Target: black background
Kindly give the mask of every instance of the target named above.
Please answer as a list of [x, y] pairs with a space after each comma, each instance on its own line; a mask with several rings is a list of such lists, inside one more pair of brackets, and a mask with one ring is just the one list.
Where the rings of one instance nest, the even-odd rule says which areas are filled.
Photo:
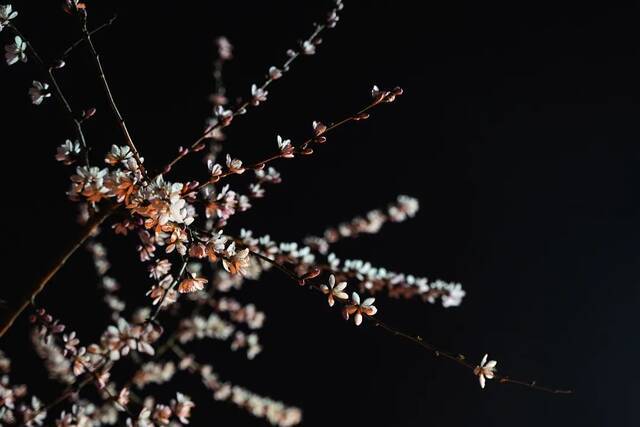
[[[276, 132], [297, 141], [308, 136], [312, 120], [333, 121], [367, 103], [371, 85], [404, 87], [406, 94], [396, 103], [380, 109], [367, 121], [339, 130], [314, 157], [279, 164], [284, 180], [250, 211], [233, 219], [228, 231], [246, 227], [279, 240], [296, 240], [393, 200], [398, 193], [419, 197], [422, 208], [415, 220], [336, 247], [339, 256], [366, 259], [391, 269], [462, 282], [468, 294], [461, 307], [448, 309], [412, 301], [378, 300], [379, 317], [444, 347], [478, 359], [487, 351], [507, 374], [554, 386], [574, 388], [577, 394], [567, 398], [491, 383], [482, 391], [470, 373], [376, 329], [348, 325], [320, 299], [273, 273], [246, 288], [240, 299], [256, 302], [269, 316], [261, 338], [266, 350], [250, 363], [220, 343], [197, 348], [225, 379], [304, 409], [304, 425], [457, 426], [638, 425], [639, 385], [637, 315], [639, 286], [638, 115], [638, 10], [634, 2], [347, 2], [338, 27], [327, 33], [318, 54], [295, 63], [293, 71], [271, 87], [270, 101], [236, 122], [229, 132], [229, 152], [249, 162], [274, 151]], [[260, 82], [268, 66], [282, 63], [285, 50], [310, 33], [311, 25], [331, 7], [330, 2], [88, 2], [93, 27], [118, 12], [117, 23], [95, 37], [116, 98], [149, 167], [158, 167], [199, 134], [207, 110], [214, 37], [225, 34], [235, 46], [235, 58], [224, 72], [230, 96], [247, 96], [251, 84]], [[6, 231], [3, 250], [9, 254], [1, 291], [8, 299], [25, 287], [76, 231], [74, 206], [65, 199], [69, 170], [54, 161], [55, 147], [74, 134], [54, 101], [34, 108], [26, 95], [32, 79], [41, 79], [33, 63], [1, 70]], [[106, 308], [95, 309], [100, 297], [87, 253], [74, 257], [39, 299], [88, 342], [109, 322]], [[95, 162], [121, 136], [109, 112], [87, 52], [79, 48], [59, 76], [76, 110], [96, 106], [99, 114], [86, 126]], [[53, 2], [14, 2], [20, 13], [16, 23], [46, 58], [53, 58], [79, 36], [77, 24]], [[0, 343], [16, 363], [16, 380], [29, 382], [37, 395], [47, 400], [60, 390], [43, 380], [45, 374], [29, 348], [24, 316]], [[107, 236], [114, 271], [132, 305], [143, 301], [149, 281], [136, 259], [133, 239]], [[266, 425], [228, 404], [214, 402], [197, 381], [178, 379], [178, 387], [197, 401], [194, 425]], [[173, 176], [199, 176], [203, 168], [195, 160], [175, 171]], [[158, 393], [170, 396], [175, 389], [164, 387]]]

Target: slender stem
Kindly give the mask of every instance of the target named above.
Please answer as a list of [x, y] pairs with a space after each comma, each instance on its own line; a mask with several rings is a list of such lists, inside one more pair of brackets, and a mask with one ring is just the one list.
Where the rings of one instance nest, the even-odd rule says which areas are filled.
[[11, 327], [20, 314], [32, 303], [36, 297], [45, 287], [57, 273], [71, 256], [77, 251], [92, 234], [97, 227], [117, 209], [118, 205], [113, 204], [103, 208], [103, 209], [92, 216], [82, 229], [80, 234], [58, 258], [53, 263], [47, 270], [33, 285], [18, 302], [15, 306], [11, 307], [4, 313], [2, 321], [0, 324], [0, 337], [2, 337]]
[[[295, 147], [294, 153], [305, 155], [305, 151], [309, 145], [318, 139], [323, 137], [336, 129], [353, 121], [359, 120], [372, 109], [383, 103], [388, 102], [391, 96], [395, 96], [392, 91], [385, 97], [376, 99], [371, 103], [354, 114], [348, 116], [337, 122], [335, 122], [330, 125], [320, 134], [309, 138], [302, 142], [299, 146]], [[261, 169], [267, 164], [284, 157], [283, 153], [277, 153], [248, 166], [244, 169]], [[220, 174], [211, 178], [198, 186], [195, 190], [199, 190], [208, 185], [217, 182], [221, 179], [237, 173], [235, 171], [228, 169]]]
[[57, 397], [46, 405], [41, 407], [30, 415], [30, 417], [24, 420], [23, 426], [26, 425], [40, 414], [44, 412], [48, 412], [53, 408], [62, 403], [63, 403], [81, 390], [93, 381], [98, 379], [96, 372], [107, 364], [108, 359], [104, 354], [101, 360], [97, 361], [102, 364], [97, 366], [92, 370], [83, 363], [83, 365], [87, 371], [83, 380], [74, 383], [70, 385]]
[[[61, 56], [61, 59], [65, 59], [70, 55], [72, 51], [84, 42], [86, 41], [84, 36], [77, 40], [65, 50]], [[90, 31], [90, 36], [91, 36], [110, 26], [114, 23], [117, 18], [117, 15], [113, 15], [109, 20], [98, 27]]]
[[124, 119], [120, 112], [114, 99], [104, 71], [100, 57], [95, 47], [91, 38], [91, 34], [87, 27], [87, 17], [86, 10], [81, 10], [81, 17], [82, 31], [84, 35], [84, 40], [86, 41], [93, 58], [95, 64], [98, 71], [99, 77], [111, 108], [122, 131], [125, 138], [125, 142], [131, 150], [134, 157], [141, 171], [148, 181], [148, 177], [139, 153], [133, 141]]
[[294, 280], [299, 282], [300, 277], [294, 272], [272, 259], [257, 252], [250, 250], [250, 253], [254, 256], [270, 264], [274, 267], [282, 272]]
[[71, 397], [76, 393], [94, 380], [94, 379], [91, 375], [87, 375], [81, 382], [74, 384], [70, 386], [62, 393], [55, 399], [39, 409], [35, 413], [31, 414], [30, 418], [24, 421], [27, 423], [33, 420], [40, 414], [44, 412], [48, 412], [55, 407], [64, 402]]
[[[444, 351], [426, 342], [421, 336], [403, 332], [376, 318], [363, 313], [363, 317], [372, 324], [395, 336], [402, 338], [420, 346], [428, 351], [437, 357], [442, 357], [452, 361], [472, 371], [477, 367], [468, 362], [463, 355]], [[505, 375], [496, 374], [494, 377], [499, 384], [515, 384], [536, 390], [554, 394], [572, 394], [573, 390], [558, 389], [537, 385], [535, 381], [524, 381], [512, 379]], [[291, 278], [298, 281], [300, 276], [275, 260], [254, 251], [249, 251], [252, 255], [271, 264]], [[321, 287], [315, 285], [308, 285], [308, 288], [322, 293]], [[347, 303], [340, 300], [335, 300], [343, 304]]]

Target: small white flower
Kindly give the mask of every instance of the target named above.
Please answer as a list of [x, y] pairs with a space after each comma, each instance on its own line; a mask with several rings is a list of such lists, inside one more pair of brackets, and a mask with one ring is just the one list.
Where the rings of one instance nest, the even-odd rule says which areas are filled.
[[259, 105], [260, 102], [263, 102], [267, 100], [268, 91], [265, 90], [256, 86], [254, 83], [251, 87], [252, 103], [255, 106]]
[[213, 160], [209, 159], [207, 162], [207, 166], [212, 177], [216, 177], [222, 174], [222, 167], [221, 165], [214, 162]]
[[6, 26], [10, 23], [9, 21], [14, 18], [18, 15], [18, 12], [12, 10], [12, 6], [13, 5], [10, 4], [6, 5], [0, 5], [0, 32]]
[[228, 154], [227, 153], [226, 160], [226, 164], [229, 170], [234, 173], [238, 174], [242, 174], [245, 170], [242, 164], [242, 161], [238, 159], [234, 159]]
[[218, 54], [221, 60], [229, 60], [233, 57], [232, 53], [233, 47], [227, 38], [223, 36], [216, 39], [216, 43], [218, 48]]
[[274, 66], [271, 66], [268, 73], [270, 78], [273, 80], [276, 80], [282, 77], [282, 71], [278, 68]]
[[[330, 28], [334, 28], [339, 20], [339, 15], [338, 17], [337, 11], [341, 9], [336, 8], [330, 12], [327, 18], [327, 27]], [[341, 3], [338, 7], [342, 6], [342, 4]]]
[[361, 299], [358, 293], [354, 292], [352, 294], [352, 303], [344, 307], [343, 311], [343, 315], [347, 321], [350, 315], [354, 314], [354, 322], [358, 327], [362, 322], [363, 318], [363, 314], [370, 316], [374, 316], [377, 312], [377, 308], [372, 304], [375, 302], [375, 298], [370, 297], [361, 302]]
[[480, 365], [476, 366], [474, 370], [474, 374], [478, 376], [481, 388], [484, 388], [485, 386], [486, 379], [490, 379], [494, 378], [495, 374], [495, 368], [498, 362], [494, 360], [488, 360], [488, 354], [485, 354], [481, 361]]
[[183, 424], [188, 424], [192, 408], [196, 405], [191, 401], [190, 397], [178, 392], [176, 395], [176, 399], [171, 401], [171, 405], [175, 415]]
[[280, 135], [277, 135], [277, 141], [278, 147], [283, 157], [288, 158], [293, 158], [294, 156], [294, 148], [291, 144], [291, 140], [287, 139], [283, 139]]
[[248, 270], [249, 264], [249, 249], [247, 248], [241, 250], [236, 252], [234, 243], [233, 246], [233, 250], [231, 250], [231, 244], [227, 249], [227, 253], [233, 255], [229, 255], [223, 259], [223, 266], [227, 271], [233, 275], [237, 274], [246, 275]]
[[57, 148], [57, 152], [55, 156], [56, 160], [63, 162], [66, 166], [74, 163], [81, 152], [81, 147], [78, 141], [73, 142], [67, 139], [64, 144], [63, 144]]
[[372, 98], [376, 98], [380, 96], [380, 95], [384, 93], [384, 91], [381, 91], [378, 87], [377, 85], [374, 85], [371, 91], [371, 94]]
[[28, 92], [34, 105], [40, 105], [44, 99], [51, 96], [51, 92], [48, 92], [49, 85], [46, 83], [44, 83], [34, 80], [31, 87]]
[[225, 127], [229, 125], [233, 119], [234, 115], [233, 111], [226, 109], [221, 105], [217, 105], [214, 110], [214, 114], [216, 118], [216, 124], [220, 123], [221, 127]]
[[312, 125], [314, 132], [314, 136], [318, 137], [325, 133], [327, 129], [327, 126], [322, 123], [318, 121], [313, 121]]
[[307, 40], [303, 42], [302, 47], [302, 52], [307, 55], [311, 55], [315, 54], [316, 50], [316, 48], [314, 44]]
[[27, 57], [25, 52], [27, 47], [26, 42], [19, 36], [15, 36], [14, 43], [5, 46], [5, 58], [8, 65], [12, 65], [19, 61], [27, 62]]
[[335, 302], [335, 298], [344, 300], [348, 299], [348, 294], [343, 290], [347, 287], [347, 282], [341, 282], [336, 285], [336, 280], [333, 274], [329, 278], [328, 285], [321, 285], [320, 287], [322, 291], [327, 297], [329, 306], [333, 306]]
[[114, 166], [121, 162], [125, 162], [129, 159], [133, 158], [133, 154], [129, 146], [118, 146], [114, 144], [111, 148], [110, 152], [105, 156], [105, 162], [110, 165]]
[[181, 282], [178, 287], [178, 293], [189, 293], [203, 290], [208, 280], [204, 278], [198, 276], [194, 273], [189, 273], [190, 277], [188, 277]]

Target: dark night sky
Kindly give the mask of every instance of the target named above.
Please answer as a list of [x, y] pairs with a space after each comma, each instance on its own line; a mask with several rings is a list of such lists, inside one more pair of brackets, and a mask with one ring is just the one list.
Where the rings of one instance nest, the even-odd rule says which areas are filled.
[[[269, 315], [262, 338], [266, 350], [252, 363], [230, 354], [226, 345], [208, 345], [202, 350], [226, 379], [305, 409], [305, 426], [444, 426], [639, 425], [640, 374], [637, 368], [640, 240], [638, 93], [638, 9], [634, 2], [445, 2], [349, 1], [337, 28], [326, 34], [318, 55], [300, 60], [289, 75], [272, 86], [270, 101], [235, 123], [229, 132], [230, 152], [249, 162], [273, 151], [276, 132], [296, 140], [308, 136], [311, 120], [336, 120], [367, 102], [371, 84], [406, 89], [400, 101], [377, 111], [370, 120], [339, 130], [316, 156], [279, 165], [285, 181], [252, 210], [233, 219], [229, 231], [247, 227], [280, 240], [298, 239], [407, 194], [420, 198], [422, 209], [414, 220], [335, 247], [338, 254], [429, 277], [462, 282], [468, 294], [461, 308], [445, 309], [412, 301], [378, 300], [379, 316], [442, 347], [478, 359], [487, 351], [509, 375], [576, 390], [574, 397], [560, 397], [491, 382], [483, 392], [468, 372], [378, 330], [347, 325], [323, 301], [272, 272], [241, 297], [255, 301]], [[225, 34], [237, 48], [226, 75], [230, 95], [243, 97], [269, 66], [281, 62], [286, 49], [308, 34], [312, 23], [330, 7], [330, 2], [174, 2], [88, 2], [94, 26], [118, 12], [117, 24], [95, 37], [116, 97], [148, 165], [162, 165], [177, 146], [187, 144], [200, 130], [207, 111], [214, 37]], [[21, 171], [3, 169], [11, 214], [5, 250], [13, 252], [2, 292], [10, 294], [28, 283], [34, 273], [76, 231], [74, 206], [65, 199], [69, 171], [54, 162], [55, 147], [73, 135], [53, 102], [40, 108], [32, 107], [25, 93], [38, 71], [31, 65], [1, 67], [5, 158]], [[86, 253], [72, 259], [40, 300], [88, 339], [107, 323], [106, 311], [94, 310], [99, 298]], [[96, 106], [100, 114], [87, 127], [98, 158], [111, 144], [120, 142], [86, 52], [79, 49], [69, 61], [61, 80], [78, 108]], [[46, 57], [52, 57], [78, 37], [74, 21], [59, 10], [58, 2], [17, 2], [18, 24]], [[198, 404], [194, 424], [267, 425], [230, 405], [214, 403], [197, 383], [185, 390]], [[132, 241], [109, 237], [117, 276], [140, 302], [149, 282], [136, 261]], [[23, 318], [0, 345], [36, 378], [43, 375], [27, 343], [26, 322]], [[57, 390], [23, 372], [16, 379], [33, 382], [40, 396], [51, 396]], [[195, 161], [175, 174], [198, 167]]]

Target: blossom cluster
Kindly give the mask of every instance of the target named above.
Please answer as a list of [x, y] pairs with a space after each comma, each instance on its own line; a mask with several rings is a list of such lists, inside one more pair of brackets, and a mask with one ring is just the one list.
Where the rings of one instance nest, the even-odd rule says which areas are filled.
[[[46, 418], [47, 412], [43, 408], [42, 402], [35, 396], [29, 397], [26, 386], [21, 384], [16, 385], [11, 383], [9, 375], [11, 368], [11, 360], [0, 350], [0, 423], [7, 424], [16, 424], [20, 422], [29, 427], [42, 425]], [[0, 8], [0, 14], [3, 12]]]
[[[214, 65], [215, 88], [210, 97], [212, 109], [203, 135], [192, 144], [178, 149], [176, 157], [156, 174], [151, 174], [125, 129], [125, 145], [113, 144], [96, 164], [81, 129], [83, 122], [97, 113], [95, 109], [71, 116], [79, 132], [58, 145], [54, 158], [71, 169], [68, 197], [80, 207], [79, 221], [86, 227], [98, 216], [117, 212], [117, 220], [109, 227], [116, 235], [131, 235], [136, 241], [137, 256], [146, 269], [146, 304], [135, 308], [121, 296], [125, 288], [134, 289], [132, 284], [115, 278], [102, 236], [108, 228], [92, 227], [84, 244], [90, 254], [111, 320], [95, 343], [83, 343], [77, 333], [40, 307], [32, 316], [32, 342], [51, 379], [79, 390], [67, 399], [73, 403], [57, 414], [56, 426], [112, 425], [124, 422], [129, 426], [145, 427], [187, 424], [195, 404], [186, 394], [178, 393], [168, 404], [140, 394], [150, 384], [169, 384], [180, 370], [198, 375], [215, 400], [228, 401], [271, 424], [285, 427], [301, 423], [301, 410], [219, 379], [210, 364], [200, 365], [182, 349], [206, 338], [226, 342], [232, 351], [241, 351], [251, 360], [263, 351], [259, 336], [267, 317], [254, 302], [243, 302], [235, 292], [274, 268], [288, 275], [296, 283], [320, 291], [331, 307], [338, 306], [343, 317], [358, 325], [378, 314], [376, 299], [384, 293], [390, 297], [417, 298], [433, 303], [439, 300], [444, 307], [458, 306], [466, 294], [460, 284], [397, 273], [359, 259], [339, 259], [333, 246], [341, 240], [379, 232], [386, 223], [399, 223], [414, 217], [420, 208], [417, 199], [402, 195], [384, 209], [376, 209], [300, 242], [279, 242], [267, 234], [258, 237], [243, 227], [238, 234], [228, 232], [231, 219], [250, 209], [256, 200], [264, 198], [268, 187], [283, 181], [273, 162], [312, 155], [326, 142], [328, 134], [338, 126], [367, 119], [374, 108], [402, 96], [402, 89], [385, 90], [374, 85], [368, 105], [341, 121], [312, 121], [309, 138], [300, 141], [277, 134], [270, 140], [272, 155], [250, 163], [228, 153], [224, 130], [251, 109], [267, 101], [272, 83], [286, 75], [297, 58], [315, 54], [322, 41], [320, 34], [338, 23], [343, 1], [335, 0], [331, 10], [310, 36], [288, 51], [282, 65], [269, 67], [261, 84], [251, 84], [248, 96], [231, 106], [222, 78], [223, 66], [233, 58], [233, 46], [224, 36], [216, 40], [218, 58]], [[9, 361], [0, 352], [0, 421], [10, 424], [42, 425], [48, 413], [36, 397], [28, 398], [24, 386], [11, 386], [7, 374]], [[41, 62], [30, 43], [13, 27], [17, 12], [9, 5], [0, 6], [0, 31], [9, 27], [15, 34], [5, 49], [5, 60], [9, 66], [32, 57]], [[199, 177], [171, 179], [172, 166], [191, 153], [204, 152]], [[51, 71], [45, 81], [33, 80], [27, 92], [34, 106], [44, 103], [58, 87]], [[495, 362], [484, 359], [474, 371], [484, 388], [485, 379], [493, 378]], [[125, 360], [136, 365], [135, 373], [128, 379], [117, 378], [115, 366]], [[86, 20], [86, 6], [75, 0], [67, 0], [66, 12]], [[78, 395], [81, 388], [92, 383], [100, 400], [89, 401]], [[245, 181], [244, 191], [232, 181]], [[177, 325], [171, 332], [164, 331], [167, 324]], [[104, 85], [108, 87], [103, 71], [99, 71]]]
[[[268, 420], [272, 425], [276, 425], [282, 427], [287, 427], [299, 424], [302, 419], [302, 412], [299, 408], [287, 406], [283, 403], [270, 398], [261, 396], [246, 389], [228, 382], [222, 381], [214, 371], [211, 365], [196, 365], [195, 366], [200, 374], [203, 382], [207, 388], [213, 391], [213, 396], [215, 400], [222, 401], [230, 401], [236, 405], [246, 409], [254, 416]], [[190, 365], [193, 369], [195, 361], [191, 361]]]

